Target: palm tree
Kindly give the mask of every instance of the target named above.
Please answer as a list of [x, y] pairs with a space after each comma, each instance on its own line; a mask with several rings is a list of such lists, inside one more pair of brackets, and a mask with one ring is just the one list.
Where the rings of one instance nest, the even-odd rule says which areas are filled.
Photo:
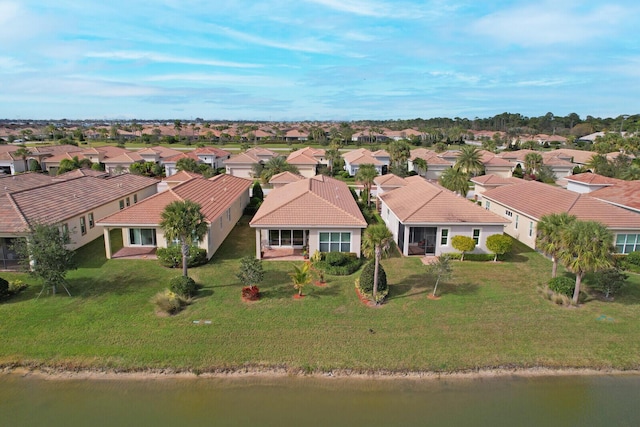
[[384, 256], [387, 255], [394, 243], [393, 239], [393, 235], [389, 229], [383, 224], [369, 225], [365, 230], [362, 242], [362, 250], [366, 257], [374, 257], [374, 272], [373, 295], [373, 299], [377, 304], [377, 298], [378, 282], [380, 259]]
[[28, 148], [24, 146], [20, 146], [17, 150], [15, 150], [13, 154], [16, 156], [20, 157], [23, 161], [24, 165], [24, 169], [23, 169], [25, 172], [29, 170], [27, 163], [27, 157], [32, 154]]
[[174, 123], [174, 128], [176, 135], [176, 139], [180, 140], [180, 133], [182, 129], [182, 125], [181, 120], [175, 120]]
[[260, 178], [262, 179], [263, 183], [267, 183], [275, 175], [287, 171], [297, 174], [299, 173], [298, 169], [296, 166], [288, 164], [285, 157], [281, 156], [277, 156], [270, 159], [265, 163], [260, 173]]
[[468, 175], [463, 171], [459, 168], [454, 166], [454, 167], [448, 169], [440, 176], [439, 181], [440, 185], [454, 192], [458, 193], [465, 198], [469, 190], [469, 186]]
[[395, 167], [401, 166], [405, 166], [405, 164], [411, 155], [410, 151], [411, 147], [406, 141], [398, 140], [400, 141], [392, 141], [388, 146], [388, 150], [390, 157], [391, 162]]
[[426, 160], [422, 158], [417, 157], [412, 161], [414, 168], [415, 171], [421, 176], [426, 176], [426, 172], [428, 171], [428, 165]]
[[586, 273], [599, 271], [604, 269], [611, 268], [613, 264], [612, 255], [614, 251], [613, 244], [613, 236], [609, 230], [601, 223], [594, 221], [583, 221], [575, 220], [571, 226], [562, 231], [562, 248], [559, 257], [564, 266], [576, 275], [575, 287], [573, 297], [573, 303], [577, 305], [579, 296], [581, 283], [583, 278]]
[[366, 196], [366, 203], [368, 207], [370, 203], [370, 196], [371, 188], [374, 182], [374, 179], [378, 176], [378, 172], [373, 164], [362, 164], [359, 168], [355, 175], [355, 180], [363, 185], [363, 190]]
[[552, 278], [557, 277], [558, 256], [563, 247], [562, 234], [565, 229], [571, 226], [574, 221], [576, 221], [576, 217], [563, 212], [564, 213], [551, 214], [545, 215], [541, 217], [537, 225], [537, 234], [536, 245], [542, 252], [551, 257], [552, 263]]
[[300, 268], [296, 265], [293, 266], [294, 270], [293, 272], [289, 273], [289, 275], [291, 278], [295, 289], [298, 290], [298, 296], [301, 297], [304, 286], [308, 285], [312, 280], [311, 269], [311, 262], [305, 262]]
[[190, 247], [204, 237], [208, 229], [206, 219], [200, 210], [200, 204], [188, 200], [182, 201], [175, 201], [166, 206], [161, 215], [160, 227], [164, 230], [165, 238], [168, 243], [179, 239], [181, 246], [183, 270], [183, 276], [187, 276], [187, 264]]
[[456, 162], [455, 166], [468, 175], [481, 173], [484, 167], [481, 159], [481, 155], [480, 151], [476, 146], [466, 145], [461, 148], [458, 156]]
[[532, 152], [525, 155], [524, 160], [524, 166], [526, 174], [533, 174], [537, 173], [543, 164], [543, 158], [541, 154], [536, 152]]
[[335, 143], [332, 143], [330, 147], [330, 148], [325, 151], [325, 156], [327, 159], [329, 164], [329, 168], [332, 173], [334, 172], [334, 165], [336, 162], [341, 156], [339, 150], [339, 145]]

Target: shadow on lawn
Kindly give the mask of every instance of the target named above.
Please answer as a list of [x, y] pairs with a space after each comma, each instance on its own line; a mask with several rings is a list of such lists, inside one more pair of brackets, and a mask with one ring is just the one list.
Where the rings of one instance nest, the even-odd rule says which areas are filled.
[[[72, 296], [82, 298], [98, 296], [105, 294], [125, 295], [130, 293], [140, 280], [124, 274], [105, 279], [92, 277], [83, 277], [67, 279], [67, 287]], [[63, 288], [60, 288], [58, 293], [67, 295]]]
[[429, 292], [428, 280], [425, 279], [429, 276], [422, 274], [417, 274], [404, 278], [400, 284], [389, 283], [389, 292], [387, 298], [387, 300], [399, 299], [427, 293]]

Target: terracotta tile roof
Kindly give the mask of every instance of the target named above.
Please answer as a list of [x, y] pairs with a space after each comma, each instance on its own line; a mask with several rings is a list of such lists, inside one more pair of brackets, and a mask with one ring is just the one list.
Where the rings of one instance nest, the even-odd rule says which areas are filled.
[[74, 157], [77, 157], [79, 161], [80, 160], [84, 159], [86, 157], [80, 152], [75, 152], [71, 153], [65, 152], [66, 153], [62, 153], [54, 155], [43, 160], [44, 163], [49, 164], [59, 163], [63, 160], [65, 159], [69, 160], [73, 160]]
[[109, 173], [86, 168], [79, 168], [53, 177], [53, 179], [57, 181], [62, 180], [74, 179], [79, 177], [88, 176], [100, 178], [104, 178], [109, 176]]
[[390, 187], [399, 187], [407, 185], [409, 183], [405, 179], [394, 174], [390, 173], [389, 174], [378, 176], [374, 179], [374, 183], [379, 186]]
[[325, 153], [325, 150], [307, 147], [302, 149], [297, 150], [289, 154], [287, 158], [287, 163], [294, 165], [315, 165], [320, 163], [318, 158], [324, 157]]
[[279, 155], [277, 153], [267, 149], [258, 147], [250, 149], [246, 151], [235, 155], [227, 159], [222, 163], [227, 164], [254, 164], [259, 162], [261, 157], [276, 157]]
[[618, 181], [615, 185], [599, 189], [595, 191], [588, 193], [590, 196], [608, 203], [635, 210], [640, 212], [640, 181]]
[[419, 148], [417, 149], [411, 150], [411, 155], [410, 160], [414, 160], [418, 158], [424, 159], [427, 163], [427, 165], [441, 165], [452, 166], [453, 162], [446, 160], [442, 158], [434, 151], [423, 148]]
[[102, 163], [109, 164], [130, 164], [138, 162], [145, 162], [144, 158], [139, 155], [138, 153], [134, 152], [127, 152], [112, 158], [104, 159]]
[[587, 172], [569, 176], [565, 178], [568, 182], [569, 181], [577, 182], [589, 185], [608, 186], [624, 182], [624, 181], [619, 179], [607, 177], [595, 173]]
[[162, 146], [156, 146], [152, 147], [146, 148], [138, 151], [138, 154], [145, 155], [153, 155], [158, 154], [160, 158], [164, 158], [174, 156], [181, 153], [181, 151], [166, 147]]
[[231, 206], [243, 193], [247, 192], [253, 181], [225, 174], [214, 177], [208, 180], [201, 178], [195, 178], [177, 185], [172, 188], [147, 198], [138, 203], [97, 221], [97, 225], [111, 226], [134, 225], [159, 225], [164, 208], [171, 202], [189, 200], [198, 203], [201, 207], [201, 211], [209, 222], [213, 221]]
[[169, 163], [177, 163], [178, 160], [185, 158], [190, 158], [196, 161], [200, 161], [200, 160], [196, 154], [192, 151], [191, 152], [184, 153], [186, 152], [181, 152], [177, 154], [163, 159], [162, 163], [166, 164]]
[[385, 150], [381, 149], [371, 153], [373, 157], [377, 158], [382, 157], [390, 157], [390, 154]]
[[91, 148], [85, 149], [81, 152], [86, 155], [91, 154], [102, 154], [106, 158], [110, 158], [118, 156], [128, 152], [128, 150], [124, 148], [114, 146], [106, 145], [108, 146], [103, 146], [96, 148]]
[[455, 224], [459, 223], [476, 224], [505, 224], [509, 221], [479, 206], [473, 202], [459, 196], [439, 186], [426, 181], [420, 177], [414, 176], [406, 179], [408, 185], [383, 193], [380, 198], [394, 213], [402, 223], [423, 224]]
[[270, 184], [286, 184], [294, 182], [306, 179], [303, 176], [287, 171], [274, 175], [269, 181]]
[[194, 150], [193, 153], [197, 155], [199, 154], [206, 155], [212, 154], [219, 158], [223, 158], [229, 156], [231, 153], [227, 151], [220, 149], [216, 147], [201, 147]]
[[513, 177], [503, 177], [493, 174], [481, 175], [483, 176], [472, 177], [470, 180], [475, 183], [484, 186], [496, 186], [516, 184], [523, 182], [521, 179]]
[[580, 150], [572, 149], [563, 148], [555, 150], [542, 152], [543, 157], [546, 163], [546, 157], [560, 157], [572, 163], [587, 164], [596, 153], [591, 151]]
[[313, 227], [366, 227], [366, 222], [346, 183], [326, 176], [319, 175], [314, 177], [291, 183], [285, 186], [272, 190], [268, 195], [250, 223], [252, 227], [280, 226]]
[[48, 175], [37, 173], [24, 173], [24, 174], [0, 176], [0, 194], [24, 190], [50, 184], [54, 182], [54, 178]]
[[342, 155], [345, 161], [353, 165], [372, 164], [375, 166], [380, 166], [384, 164], [377, 159], [376, 159], [369, 150], [362, 148], [360, 149], [354, 150], [346, 153]]
[[197, 173], [185, 171], [180, 171], [168, 177], [163, 178], [162, 181], [167, 182], [183, 182], [188, 181], [192, 179], [198, 178], [202, 178], [202, 175]]
[[[145, 188], [156, 185], [156, 181], [150, 178], [128, 174], [124, 174], [115, 177], [107, 178], [84, 177], [51, 183], [47, 185], [15, 192], [6, 195], [11, 201], [16, 213], [23, 218], [23, 222], [40, 222], [52, 224], [62, 222], [81, 213], [86, 212]], [[0, 218], [0, 231], [6, 231], [4, 221]]]
[[602, 201], [590, 195], [577, 193], [557, 187], [533, 181], [525, 181], [518, 184], [503, 186], [492, 189], [484, 193], [483, 197], [538, 220], [545, 214], [566, 212], [580, 219], [598, 221], [610, 228], [625, 229], [640, 229], [640, 215]]
[[542, 152], [528, 149], [522, 149], [515, 151], [505, 151], [496, 155], [499, 157], [513, 162], [516, 161], [523, 162], [526, 155], [530, 153], [537, 153], [542, 155]]
[[35, 155], [55, 155], [65, 153], [81, 152], [83, 149], [74, 145], [66, 144], [61, 145], [39, 146], [31, 148], [30, 147], [30, 151]]

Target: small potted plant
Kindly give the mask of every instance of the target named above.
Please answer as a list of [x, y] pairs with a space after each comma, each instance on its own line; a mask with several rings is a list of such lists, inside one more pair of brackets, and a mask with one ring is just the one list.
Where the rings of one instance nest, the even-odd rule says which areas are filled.
[[305, 260], [309, 259], [308, 246], [304, 246], [302, 250], [303, 257]]

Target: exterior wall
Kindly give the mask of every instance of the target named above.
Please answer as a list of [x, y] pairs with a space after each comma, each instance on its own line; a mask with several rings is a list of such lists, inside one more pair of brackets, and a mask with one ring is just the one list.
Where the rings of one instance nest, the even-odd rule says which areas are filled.
[[[358, 170], [360, 165], [354, 165], [350, 163], [345, 162], [345, 164], [344, 168], [349, 172], [350, 176], [355, 176]], [[375, 168], [378, 174], [378, 175], [382, 175], [382, 166], [376, 165]]]
[[507, 178], [512, 177], [512, 169], [511, 167], [499, 166], [485, 166], [485, 174], [487, 175], [492, 174], [500, 177]]
[[[261, 245], [268, 241], [268, 229], [300, 229], [308, 231], [307, 245], [309, 254], [313, 254], [320, 249], [319, 234], [322, 232], [351, 232], [351, 237], [350, 244], [351, 248], [351, 252], [356, 253], [359, 258], [361, 255], [361, 240], [362, 228], [344, 228], [330, 227], [313, 229], [308, 227], [288, 227], [279, 226], [275, 227], [258, 229], [257, 233]], [[256, 254], [260, 254], [258, 250]]]
[[591, 185], [578, 182], [574, 181], [567, 181], [567, 190], [583, 194], [598, 190], [602, 188], [606, 187], [606, 185]]
[[511, 209], [503, 205], [492, 200], [483, 199], [483, 207], [487, 208], [487, 202], [489, 206], [488, 210], [510, 221], [505, 227], [505, 233], [534, 249], [536, 248], [537, 220], [520, 212]]
[[[124, 197], [109, 202], [103, 205], [76, 215], [62, 222], [63, 224], [67, 224], [70, 232], [70, 238], [72, 242], [68, 247], [73, 250], [83, 246], [88, 243], [103, 235], [103, 227], [96, 227], [95, 222], [120, 210], [120, 201], [129, 197], [131, 205], [133, 202], [133, 197], [136, 193], [138, 202], [156, 193], [156, 186], [152, 185], [136, 192], [131, 193]], [[81, 218], [84, 218], [86, 226], [86, 234], [82, 235], [81, 230]], [[89, 213], [93, 213], [94, 220], [94, 226], [90, 228], [89, 221]]]
[[310, 165], [304, 164], [306, 165], [295, 165], [298, 169], [300, 175], [304, 176], [306, 178], [310, 178], [315, 176], [316, 174], [316, 165]]
[[209, 230], [207, 238], [207, 255], [209, 259], [212, 257], [243, 215], [244, 209], [249, 204], [249, 190], [244, 193], [235, 201], [233, 203], [229, 209], [229, 214], [227, 217], [227, 211], [224, 211], [221, 216], [212, 221]]
[[226, 165], [226, 173], [233, 176], [244, 178], [253, 179], [252, 173], [252, 169], [251, 165]]
[[177, 173], [178, 171], [176, 168], [176, 163], [172, 162], [168, 162], [170, 163], [164, 163], [163, 165], [165, 168], [165, 176], [168, 177], [173, 175]]

